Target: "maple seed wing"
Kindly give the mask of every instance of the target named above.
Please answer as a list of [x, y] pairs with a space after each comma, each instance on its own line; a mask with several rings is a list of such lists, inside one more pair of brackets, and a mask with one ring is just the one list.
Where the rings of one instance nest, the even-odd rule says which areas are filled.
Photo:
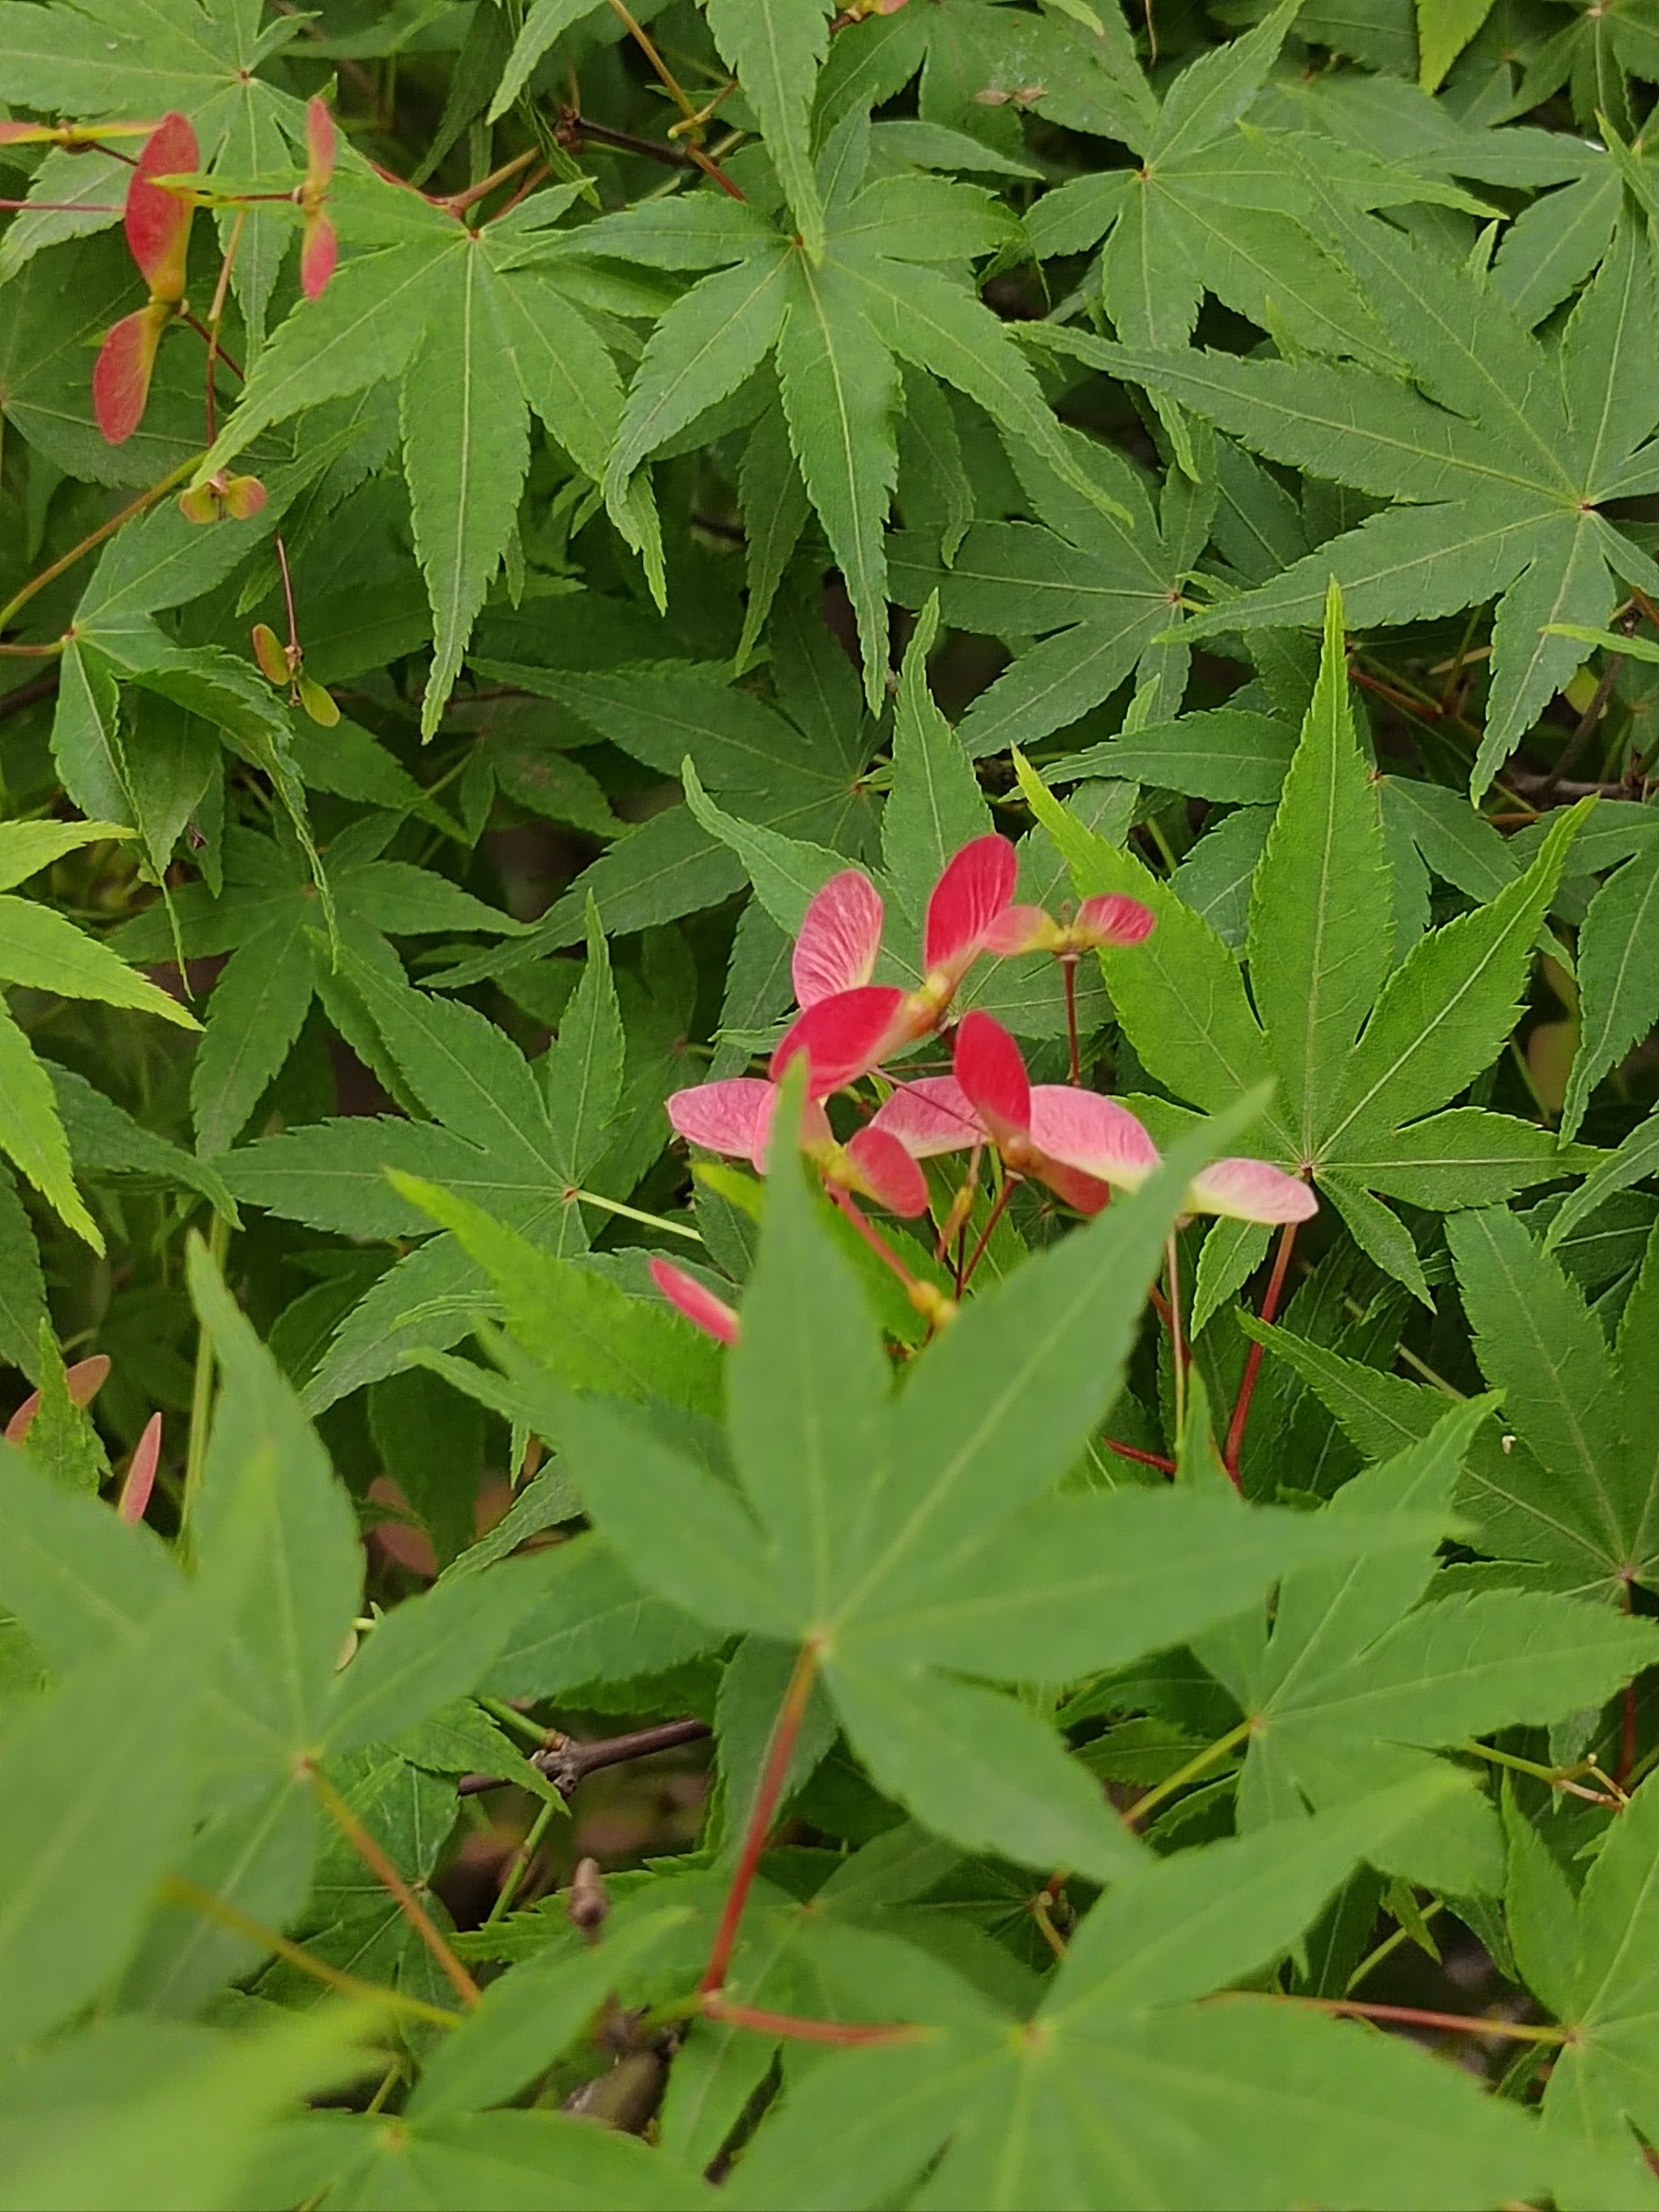
[[1078, 942], [1095, 945], [1133, 946], [1143, 941], [1154, 927], [1155, 916], [1143, 902], [1127, 895], [1111, 894], [1088, 897], [1082, 902], [1072, 930]]
[[337, 262], [337, 238], [332, 223], [325, 215], [307, 215], [305, 220], [301, 263], [301, 288], [307, 300], [314, 301], [322, 295], [333, 274]]
[[819, 1000], [797, 1018], [774, 1053], [769, 1072], [775, 1082], [796, 1057], [805, 1053], [809, 1061], [809, 1097], [820, 1100], [872, 1070], [896, 1040], [894, 1027], [902, 1008], [904, 994], [894, 987], [866, 986]]
[[876, 1202], [902, 1218], [915, 1218], [925, 1212], [929, 1200], [926, 1179], [913, 1157], [892, 1132], [877, 1127], [873, 1122], [853, 1136], [846, 1148], [847, 1159], [857, 1173], [859, 1187]]
[[120, 1519], [131, 1526], [143, 1519], [155, 1484], [162, 1439], [163, 1416], [159, 1411], [150, 1416], [135, 1449], [118, 1498], [118, 1510]]
[[252, 647], [256, 662], [266, 680], [274, 685], [285, 686], [289, 683], [289, 671], [286, 653], [270, 625], [261, 623], [253, 626], [251, 635]]
[[680, 1091], [665, 1102], [669, 1121], [678, 1134], [710, 1152], [728, 1157], [747, 1158], [763, 1171], [777, 1093], [771, 1084], [752, 1078], [733, 1078]]
[[95, 417], [106, 444], [120, 445], [137, 429], [144, 414], [156, 352], [170, 311], [152, 304], [121, 319], [107, 333], [93, 370], [91, 389]]
[[1042, 949], [1055, 937], [1055, 925], [1043, 908], [1034, 905], [1015, 904], [1002, 908], [981, 935], [981, 949], [997, 957], [1009, 957]]
[[[105, 1354], [93, 1354], [66, 1367], [64, 1378], [69, 1399], [74, 1405], [83, 1407], [90, 1404], [111, 1371], [111, 1359]], [[41, 1393], [37, 1388], [26, 1397], [8, 1422], [3, 1433], [6, 1443], [20, 1443], [27, 1438], [41, 1402]]]
[[989, 1015], [975, 1009], [966, 1015], [957, 1029], [953, 1067], [957, 1082], [998, 1143], [1030, 1133], [1032, 1093], [1022, 1057], [1012, 1035]]
[[738, 1316], [734, 1310], [684, 1271], [660, 1258], [653, 1258], [648, 1264], [653, 1281], [664, 1297], [695, 1326], [724, 1345], [736, 1344], [738, 1330]]
[[1064, 1164], [1120, 1189], [1133, 1190], [1158, 1168], [1160, 1157], [1147, 1131], [1135, 1115], [1110, 1098], [1069, 1085], [1039, 1085], [1031, 1091], [1030, 1133], [1033, 1143], [1047, 1159]]
[[952, 855], [935, 885], [927, 904], [924, 932], [924, 968], [930, 972], [941, 969], [961, 974], [983, 944], [986, 933], [1012, 897], [1018, 874], [1018, 856], [1011, 842], [995, 834], [971, 841]]
[[1317, 1200], [1310, 1186], [1267, 1162], [1231, 1157], [1214, 1162], [1193, 1180], [1188, 1193], [1194, 1209], [1263, 1224], [1278, 1224], [1309, 1219], [1318, 1209]]
[[191, 208], [189, 199], [151, 182], [155, 176], [191, 173], [201, 166], [195, 130], [181, 113], [167, 114], [144, 143], [129, 184], [125, 209], [125, 233], [133, 258], [149, 283], [152, 298], [174, 303], [183, 297]]
[[927, 1077], [896, 1087], [873, 1117], [869, 1127], [887, 1133], [897, 1139], [914, 1159], [919, 1159], [965, 1149], [984, 1141], [987, 1133], [969, 1097], [953, 1076]]
[[313, 95], [307, 106], [307, 185], [312, 191], [320, 191], [331, 179], [335, 165], [336, 136], [333, 118], [325, 100], [319, 95]]
[[792, 977], [798, 1003], [802, 1010], [837, 994], [869, 984], [879, 947], [884, 914], [883, 902], [869, 877], [855, 868], [836, 875], [814, 896], [806, 910], [792, 957]]

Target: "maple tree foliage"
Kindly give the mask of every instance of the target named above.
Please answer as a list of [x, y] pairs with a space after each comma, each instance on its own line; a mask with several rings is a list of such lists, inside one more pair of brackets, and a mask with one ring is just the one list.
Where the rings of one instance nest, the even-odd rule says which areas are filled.
[[0, 2168], [5, 2203], [395, 2208], [986, 2208], [986, 2212], [1659, 2207], [1659, 0], [0, 0]]

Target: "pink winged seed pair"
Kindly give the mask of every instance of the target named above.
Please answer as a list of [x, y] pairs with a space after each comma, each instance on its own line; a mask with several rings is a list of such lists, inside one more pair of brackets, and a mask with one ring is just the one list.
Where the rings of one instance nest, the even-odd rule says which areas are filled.
[[[793, 951], [791, 973], [800, 1011], [774, 1053], [767, 1079], [732, 1078], [674, 1093], [666, 1106], [675, 1132], [702, 1149], [765, 1168], [781, 1076], [798, 1057], [807, 1060], [807, 1094], [799, 1141], [838, 1202], [861, 1196], [905, 1218], [923, 1213], [929, 1198], [920, 1161], [956, 1151], [994, 1148], [1011, 1176], [1034, 1177], [1083, 1215], [1097, 1214], [1115, 1191], [1133, 1191], [1158, 1168], [1160, 1155], [1140, 1121], [1115, 1101], [1074, 1085], [1031, 1085], [1016, 1041], [990, 1015], [973, 1010], [956, 1026], [951, 1074], [896, 1081], [871, 1120], [843, 1145], [833, 1133], [823, 1100], [881, 1067], [887, 1057], [944, 1026], [955, 992], [981, 951], [999, 957], [1044, 949], [1066, 962], [1102, 945], [1133, 946], [1151, 932], [1154, 917], [1141, 902], [1123, 896], [1091, 897], [1066, 921], [1012, 900], [1018, 860], [1007, 839], [988, 835], [959, 848], [934, 884], [923, 923], [923, 981], [915, 991], [872, 983], [884, 921], [882, 898], [867, 875], [851, 868], [832, 878], [809, 903]], [[1271, 1224], [1307, 1219], [1318, 1203], [1307, 1185], [1266, 1162], [1233, 1158], [1214, 1162], [1188, 1186], [1187, 1210]], [[736, 1340], [737, 1315], [692, 1277], [663, 1261], [651, 1263], [658, 1288], [698, 1326], [727, 1344]]]
[[[138, 429], [146, 410], [152, 374], [163, 334], [171, 323], [185, 313], [186, 264], [195, 200], [190, 190], [156, 180], [189, 176], [202, 167], [197, 133], [186, 116], [173, 111], [147, 137], [130, 178], [124, 209], [124, 233], [133, 259], [149, 291], [146, 305], [118, 321], [106, 335], [94, 368], [91, 387], [95, 416], [106, 443], [122, 444]], [[336, 136], [332, 116], [321, 97], [313, 97], [307, 108], [307, 166], [305, 179], [291, 195], [301, 221], [301, 283], [307, 300], [318, 300], [331, 276], [337, 259], [337, 240], [325, 205], [335, 161]], [[223, 515], [248, 520], [265, 505], [265, 489], [254, 477], [222, 475], [181, 497], [180, 507], [191, 521], [209, 521]]]

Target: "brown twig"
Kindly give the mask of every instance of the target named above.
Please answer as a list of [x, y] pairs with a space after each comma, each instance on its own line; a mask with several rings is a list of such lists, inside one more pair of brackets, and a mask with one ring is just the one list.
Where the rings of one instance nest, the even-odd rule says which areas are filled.
[[593, 143], [637, 155], [679, 168], [692, 166], [690, 154], [682, 147], [649, 139], [586, 118], [572, 107], [561, 110], [555, 133], [557, 143], [567, 150], [573, 150], [584, 143]]
[[0, 695], [0, 720], [25, 710], [29, 707], [54, 695], [58, 686], [59, 671], [55, 665], [50, 672]]
[[[561, 1735], [531, 1754], [529, 1762], [568, 1800], [581, 1780], [591, 1773], [608, 1766], [657, 1753], [709, 1737], [713, 1732], [708, 1723], [690, 1717], [609, 1738], [584, 1742]], [[481, 1774], [462, 1775], [458, 1786], [459, 1795], [470, 1796], [507, 1786], [512, 1778]]]

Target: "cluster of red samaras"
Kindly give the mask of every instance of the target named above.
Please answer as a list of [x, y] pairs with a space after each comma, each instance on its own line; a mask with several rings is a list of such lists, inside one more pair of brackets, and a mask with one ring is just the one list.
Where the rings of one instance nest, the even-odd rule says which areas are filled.
[[[133, 168], [125, 204], [125, 234], [134, 260], [149, 288], [148, 303], [115, 325], [105, 339], [94, 371], [92, 390], [96, 418], [106, 441], [117, 445], [131, 436], [142, 422], [161, 338], [169, 324], [184, 314], [188, 245], [196, 198], [190, 186], [164, 180], [193, 176], [201, 167], [198, 139], [187, 118], [172, 112], [149, 133]], [[305, 179], [290, 197], [302, 216], [301, 280], [307, 299], [319, 298], [334, 270], [338, 245], [324, 204], [335, 161], [335, 129], [327, 105], [320, 97], [311, 99], [307, 110], [307, 165]], [[255, 477], [222, 473], [181, 501], [191, 520], [207, 521], [225, 514], [241, 520], [258, 513], [266, 495]]]
[[[881, 1066], [892, 1053], [945, 1025], [956, 990], [981, 953], [1005, 956], [1042, 949], [1067, 962], [1096, 947], [1139, 944], [1153, 927], [1153, 915], [1137, 900], [1118, 896], [1088, 898], [1069, 921], [1013, 901], [1018, 856], [1006, 839], [992, 835], [964, 845], [945, 866], [928, 902], [924, 927], [922, 983], [914, 992], [872, 983], [884, 916], [880, 896], [866, 875], [851, 869], [830, 880], [809, 905], [793, 952], [791, 972], [800, 1011], [773, 1055], [767, 1080], [738, 1077], [677, 1092], [666, 1103], [676, 1132], [702, 1148], [764, 1168], [781, 1074], [798, 1058], [808, 1065], [800, 1142], [834, 1197], [862, 1196], [903, 1218], [921, 1215], [929, 1201], [921, 1160], [955, 1151], [994, 1149], [1010, 1175], [1036, 1179], [1085, 1216], [1099, 1212], [1115, 1191], [1133, 1191], [1158, 1167], [1159, 1155], [1142, 1122], [1115, 1101], [1073, 1085], [1031, 1085], [1015, 1039], [988, 1013], [972, 1010], [956, 1025], [951, 1073], [896, 1082], [872, 1118], [843, 1145], [833, 1133], [823, 1101]], [[1261, 1160], [1227, 1158], [1210, 1164], [1187, 1188], [1188, 1210], [1271, 1224], [1301, 1220], [1317, 1210], [1308, 1185]], [[652, 1269], [660, 1288], [697, 1324], [730, 1342], [736, 1317], [689, 1276], [659, 1261]]]

